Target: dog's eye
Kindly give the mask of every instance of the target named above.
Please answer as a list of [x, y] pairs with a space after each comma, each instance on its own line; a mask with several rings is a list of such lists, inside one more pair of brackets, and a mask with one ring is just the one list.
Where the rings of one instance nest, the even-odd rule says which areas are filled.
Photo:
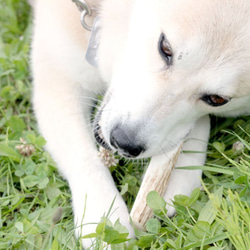
[[224, 105], [229, 102], [230, 98], [217, 95], [203, 95], [201, 98], [201, 100], [205, 102], [207, 104], [211, 106], [217, 107], [220, 106]]
[[173, 54], [172, 53], [172, 49], [169, 43], [165, 37], [166, 36], [162, 33], [159, 40], [158, 47], [159, 52], [163, 59], [166, 61], [167, 65], [171, 65], [172, 63], [172, 58]]

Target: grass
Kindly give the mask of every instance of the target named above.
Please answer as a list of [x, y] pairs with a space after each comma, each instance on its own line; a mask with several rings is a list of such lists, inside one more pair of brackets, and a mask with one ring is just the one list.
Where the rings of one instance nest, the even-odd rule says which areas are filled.
[[[25, 1], [19, 0], [0, 0], [0, 249], [80, 249], [80, 242], [74, 238], [74, 229], [70, 198], [70, 192], [66, 183], [57, 172], [55, 164], [48, 153], [42, 150], [47, 141], [38, 133], [30, 102], [31, 84], [28, 63], [29, 46], [31, 30], [31, 19], [29, 7]], [[148, 204], [154, 211], [155, 217], [147, 222], [147, 232], [136, 231], [138, 239], [130, 240], [128, 249], [208, 249], [212, 250], [227, 249], [249, 249], [250, 241], [250, 190], [249, 186], [250, 174], [250, 117], [243, 117], [235, 119], [220, 119], [213, 117], [207, 164], [203, 167], [199, 167], [204, 170], [203, 183], [203, 190], [196, 189], [190, 197], [180, 195], [176, 197], [174, 203], [178, 214], [171, 219], [166, 216], [165, 203], [159, 195], [153, 192], [148, 195]], [[111, 172], [129, 207], [131, 207], [135, 196], [140, 184], [139, 178], [144, 170], [139, 164], [129, 163], [120, 158], [119, 166], [111, 168]], [[96, 249], [103, 249], [104, 241], [112, 245], [113, 249], [127, 249], [111, 243], [126, 241], [126, 230], [118, 222], [113, 226], [107, 218], [103, 218], [91, 236], [96, 238]]]

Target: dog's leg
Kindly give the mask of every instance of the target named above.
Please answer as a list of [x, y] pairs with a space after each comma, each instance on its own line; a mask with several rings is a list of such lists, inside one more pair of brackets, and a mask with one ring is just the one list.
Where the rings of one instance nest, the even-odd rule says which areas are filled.
[[[201, 166], [205, 164], [207, 145], [210, 128], [210, 124], [209, 117], [207, 116], [198, 120], [193, 130], [190, 134], [188, 140], [184, 144], [183, 151], [191, 151], [195, 153], [181, 153], [179, 157], [177, 162], [176, 167], [197, 166]], [[201, 186], [201, 180], [202, 170], [191, 170], [175, 169], [172, 174], [167, 190], [164, 196], [165, 199], [171, 205], [173, 200], [175, 195], [180, 194], [189, 196], [194, 189]], [[175, 209], [170, 205], [167, 207], [169, 216], [174, 215]]]
[[[90, 112], [94, 95], [104, 88], [96, 70], [85, 61], [85, 50], [83, 45], [86, 40], [83, 29], [78, 19], [79, 12], [71, 1], [62, 1], [57, 5], [50, 1], [38, 1], [35, 10], [35, 29], [33, 38], [31, 59], [34, 80], [33, 97], [34, 110], [37, 118], [40, 130], [47, 141], [47, 148], [57, 163], [59, 171], [68, 181], [71, 191], [74, 216], [77, 229], [77, 235], [84, 235], [95, 232], [96, 224], [87, 223], [98, 223], [103, 215], [107, 213], [114, 199], [115, 199], [110, 218], [113, 222], [119, 218], [121, 223], [129, 229], [132, 236], [133, 230], [129, 223], [129, 215], [125, 204], [115, 186], [109, 170], [102, 163], [98, 156], [90, 123]], [[90, 246], [91, 240], [83, 240], [84, 247]], [[66, 15], [60, 15], [63, 10]], [[67, 6], [61, 8], [61, 4]]]
[[[89, 92], [82, 89], [79, 85], [70, 83], [61, 73], [54, 71], [53, 74], [44, 75], [41, 81], [39, 77], [35, 78], [34, 97], [34, 106], [40, 129], [47, 141], [47, 148], [57, 163], [59, 170], [68, 181], [72, 194], [72, 200], [77, 234], [82, 235], [95, 232], [96, 224], [85, 224], [99, 222], [101, 217], [108, 212], [113, 200], [115, 200], [111, 216], [113, 222], [119, 217], [122, 224], [129, 228], [129, 215], [125, 204], [115, 186], [108, 168], [103, 165], [99, 159], [97, 150], [90, 132], [88, 116], [91, 96]], [[85, 240], [84, 245], [85, 247], [91, 244]], [[59, 83], [55, 89], [55, 83]]]

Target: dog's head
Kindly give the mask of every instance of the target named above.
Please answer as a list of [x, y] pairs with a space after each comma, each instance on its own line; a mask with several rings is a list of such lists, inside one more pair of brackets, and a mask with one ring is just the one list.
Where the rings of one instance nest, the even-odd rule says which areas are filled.
[[97, 140], [106, 146], [118, 151], [122, 155], [129, 157], [149, 157], [153, 155], [171, 150], [184, 140], [200, 117], [210, 113], [221, 115], [238, 115], [247, 112], [250, 100], [250, 2], [246, 0], [173, 0], [140, 0], [128, 1], [107, 0], [104, 4], [101, 17], [102, 27], [101, 39], [99, 51], [99, 67], [104, 80], [110, 84], [102, 105], [96, 117], [95, 128]]

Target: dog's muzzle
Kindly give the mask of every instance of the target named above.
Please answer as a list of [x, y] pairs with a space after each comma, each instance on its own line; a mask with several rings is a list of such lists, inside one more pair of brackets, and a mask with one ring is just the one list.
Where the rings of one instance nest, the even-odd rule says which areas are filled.
[[122, 155], [129, 158], [133, 158], [138, 156], [145, 151], [145, 146], [140, 144], [136, 144], [135, 141], [135, 136], [127, 130], [126, 129], [126, 133], [119, 125], [118, 126], [114, 128], [111, 132], [110, 137], [110, 142], [113, 147]]
[[135, 137], [133, 132], [128, 133], [130, 132], [128, 130], [124, 131], [119, 125], [117, 126], [111, 131], [110, 136], [110, 142], [111, 146], [106, 142], [102, 133], [100, 125], [97, 123], [95, 123], [94, 128], [94, 135], [96, 140], [98, 144], [108, 150], [116, 151], [122, 156], [129, 158], [133, 158], [137, 157], [145, 151], [145, 146], [141, 144], [136, 144], [135, 141]]

